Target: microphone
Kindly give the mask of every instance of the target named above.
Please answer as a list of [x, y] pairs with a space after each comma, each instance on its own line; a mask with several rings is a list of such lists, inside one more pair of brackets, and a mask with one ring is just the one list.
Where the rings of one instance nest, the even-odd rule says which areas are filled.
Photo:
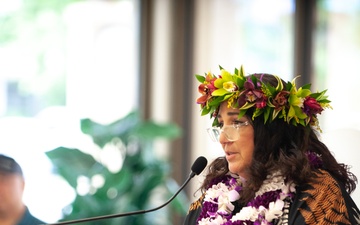
[[165, 206], [171, 202], [183, 189], [195, 175], [198, 175], [203, 171], [207, 164], [207, 160], [205, 157], [201, 156], [196, 159], [191, 168], [191, 172], [186, 180], [183, 184], [173, 196], [167, 201], [163, 204], [155, 208], [150, 209], [146, 210], [142, 210], [124, 213], [113, 214], [109, 215], [100, 216], [87, 218], [68, 221], [65, 221], [56, 223], [46, 224], [47, 225], [57, 225], [70, 224], [84, 222], [99, 220], [111, 218], [121, 217], [147, 213], [150, 212], [155, 211]]

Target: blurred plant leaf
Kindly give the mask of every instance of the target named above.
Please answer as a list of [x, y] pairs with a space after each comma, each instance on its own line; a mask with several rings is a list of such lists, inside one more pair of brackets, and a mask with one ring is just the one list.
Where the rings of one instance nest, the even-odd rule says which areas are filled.
[[71, 187], [76, 188], [77, 184], [77, 178], [82, 175], [87, 177], [91, 172], [91, 170], [102, 170], [104, 166], [95, 161], [93, 157], [84, 153], [77, 149], [71, 149], [60, 147], [46, 153], [46, 154], [52, 162], [57, 173], [63, 177], [70, 185]]
[[137, 112], [131, 112], [123, 118], [116, 121], [110, 124], [106, 125], [100, 124], [95, 122], [90, 119], [81, 119], [81, 129], [83, 133], [90, 135], [93, 139], [95, 143], [101, 147], [104, 147], [108, 143], [115, 137], [118, 137], [126, 143], [129, 136], [133, 131], [136, 126], [140, 123], [140, 118]]
[[[131, 112], [125, 117], [107, 125], [100, 124], [88, 119], [81, 120], [81, 129], [83, 133], [92, 137], [94, 144], [102, 148], [116, 139], [121, 141], [126, 148], [126, 152], [122, 167], [119, 172], [110, 172], [108, 168], [93, 158], [93, 156], [76, 149], [72, 149], [61, 147], [57, 148], [46, 153], [53, 163], [56, 172], [64, 178], [76, 192], [77, 186], [77, 180], [80, 175], [90, 180], [95, 176], [101, 176], [105, 179], [102, 187], [94, 187], [90, 185], [90, 190], [88, 194], [82, 196], [77, 193], [76, 197], [69, 207], [62, 220], [70, 220], [89, 217], [141, 210], [147, 209], [151, 204], [151, 199], [153, 194], [158, 195], [159, 189], [163, 198], [169, 198], [177, 191], [178, 185], [170, 176], [171, 166], [166, 162], [158, 159], [154, 154], [152, 144], [155, 139], [162, 138], [169, 140], [173, 139], [181, 135], [181, 129], [172, 123], [160, 124], [150, 121], [142, 121], [137, 112]], [[135, 225], [152, 224], [157, 225], [157, 217], [162, 216], [164, 224], [169, 224], [170, 219], [170, 215], [153, 213], [153, 215], [139, 215], [135, 217], [126, 217], [102, 221], [101, 224], [113, 225], [118, 224], [130, 224]], [[182, 215], [186, 213], [188, 204], [186, 196], [179, 194], [170, 205], [178, 213]], [[90, 223], [87, 224], [98, 224], [98, 222]]]
[[103, 125], [95, 122], [89, 119], [85, 119], [81, 120], [81, 128], [82, 132], [91, 136], [96, 144], [103, 147], [108, 143], [115, 137], [117, 137], [127, 143], [129, 137], [133, 136], [147, 140], [152, 141], [157, 138], [161, 138], [172, 139], [180, 136], [181, 130], [175, 124], [171, 123], [164, 124], [160, 124], [150, 121], [141, 121], [138, 113], [132, 112], [125, 117], [107, 125]]

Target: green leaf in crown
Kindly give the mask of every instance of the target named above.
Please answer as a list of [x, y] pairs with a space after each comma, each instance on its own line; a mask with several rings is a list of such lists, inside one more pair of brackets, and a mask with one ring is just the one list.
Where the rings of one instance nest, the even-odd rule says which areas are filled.
[[218, 109], [221, 103], [227, 101], [228, 107], [239, 108], [239, 117], [244, 116], [249, 109], [253, 108], [251, 117], [254, 121], [255, 117], [264, 116], [264, 123], [271, 122], [276, 119], [282, 119], [289, 124], [306, 126], [310, 125], [314, 126], [321, 131], [318, 122], [317, 115], [321, 113], [325, 108], [331, 108], [330, 101], [325, 94], [327, 90], [319, 92], [312, 93], [310, 89], [311, 84], [307, 84], [301, 87], [297, 88], [295, 83], [297, 76], [290, 82], [283, 82], [279, 76], [271, 75], [277, 82], [276, 86], [262, 81], [262, 75], [258, 76], [254, 74], [246, 76], [242, 65], [239, 69], [235, 68], [234, 73], [230, 73], [219, 65], [220, 71], [220, 75], [217, 76], [209, 72], [204, 75], [206, 76], [195, 75], [200, 84], [198, 90], [201, 95], [197, 100], [201, 110], [201, 115], [205, 115], [210, 114], [210, 118], [214, 118], [213, 126], [218, 124], [216, 118]]

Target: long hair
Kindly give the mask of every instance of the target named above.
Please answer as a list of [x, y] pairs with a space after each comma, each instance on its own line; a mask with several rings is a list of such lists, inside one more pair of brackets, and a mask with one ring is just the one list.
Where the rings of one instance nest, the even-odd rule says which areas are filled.
[[[281, 171], [285, 178], [297, 184], [302, 184], [310, 182], [314, 180], [316, 174], [308, 156], [309, 152], [314, 153], [319, 156], [322, 163], [320, 168], [329, 172], [336, 180], [344, 185], [348, 193], [355, 191], [357, 179], [355, 175], [349, 171], [349, 167], [343, 163], [338, 163], [326, 145], [319, 140], [317, 132], [310, 126], [295, 125], [289, 124], [282, 119], [276, 119], [271, 122], [264, 123], [264, 119], [260, 116], [251, 121], [252, 111], [248, 110], [246, 115], [252, 123], [254, 131], [254, 149], [252, 161], [247, 171], [249, 175], [247, 180], [247, 184], [243, 189], [240, 201], [245, 203], [254, 197], [255, 193], [260, 187], [268, 174], [275, 171]], [[205, 191], [213, 179], [223, 176], [229, 172], [228, 165], [225, 157], [219, 157], [212, 162], [208, 168], [208, 172], [200, 189]], [[262, 76], [262, 82], [268, 82], [274, 86], [278, 85], [276, 80], [271, 74], [253, 74], [258, 77]]]

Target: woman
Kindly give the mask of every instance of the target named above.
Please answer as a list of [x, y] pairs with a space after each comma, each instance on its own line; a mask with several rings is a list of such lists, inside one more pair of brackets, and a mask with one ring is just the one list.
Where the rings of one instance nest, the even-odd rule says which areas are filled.
[[221, 143], [225, 156], [217, 158], [209, 165], [207, 174], [201, 187], [202, 195], [196, 202], [192, 203], [184, 224], [188, 225], [247, 224], [360, 224], [360, 214], [359, 210], [349, 195], [356, 187], [357, 179], [348, 169], [346, 165], [338, 163], [329, 150], [317, 137], [317, 131], [321, 132], [318, 122], [317, 115], [330, 106], [325, 91], [314, 93], [310, 92], [310, 84], [297, 88], [295, 84], [295, 79], [291, 82], [285, 82], [276, 76], [269, 74], [254, 74], [246, 77], [242, 67], [232, 74], [220, 67], [222, 75], [218, 76], [209, 73], [205, 76], [195, 75], [200, 82], [199, 91], [202, 95], [196, 102], [201, 105], [202, 115], [208, 114], [214, 119], [212, 128], [208, 129], [210, 136]]

